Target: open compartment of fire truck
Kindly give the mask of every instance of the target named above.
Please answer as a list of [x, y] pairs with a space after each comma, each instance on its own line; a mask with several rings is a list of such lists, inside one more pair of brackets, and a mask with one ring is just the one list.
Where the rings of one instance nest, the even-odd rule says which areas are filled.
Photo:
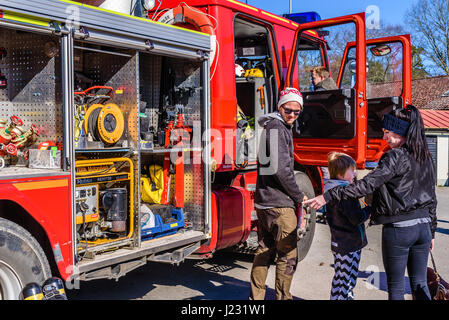
[[137, 148], [137, 65], [138, 53], [134, 50], [124, 49], [79, 41], [75, 41], [73, 46], [74, 82], [74, 119], [75, 179], [75, 198], [77, 254], [79, 259], [88, 258], [92, 259], [101, 252], [125, 246], [137, 246], [135, 226], [138, 214], [137, 208], [138, 158], [135, 152]]
[[[158, 247], [158, 241], [175, 244], [180, 239], [172, 236], [177, 234], [183, 239], [205, 233], [204, 182], [201, 133], [205, 126], [202, 121], [204, 100], [202, 62], [197, 60], [169, 57], [130, 50], [78, 42], [74, 45], [75, 97], [75, 145], [76, 167], [75, 186], [77, 250], [78, 258], [85, 262], [94, 261], [123, 248], [144, 248], [148, 246]], [[194, 129], [198, 132], [197, 140], [193, 139]]]
[[203, 86], [201, 62], [191, 60], [159, 56], [141, 53], [139, 57], [139, 68], [140, 90], [139, 108], [140, 184], [140, 217], [141, 239], [145, 241], [173, 234], [177, 232], [204, 231], [205, 225], [204, 204], [204, 193], [201, 132], [204, 128], [202, 122]]
[[45, 175], [61, 171], [62, 166], [61, 155], [63, 131], [62, 118], [63, 111], [62, 98], [60, 43], [59, 37], [4, 28], [0, 28], [0, 145], [0, 176], [10, 176]]

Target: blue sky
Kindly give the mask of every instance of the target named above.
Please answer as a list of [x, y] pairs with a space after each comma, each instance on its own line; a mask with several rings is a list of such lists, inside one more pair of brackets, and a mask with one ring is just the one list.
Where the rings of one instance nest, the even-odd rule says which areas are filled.
[[[358, 1], [344, 0], [292, 0], [292, 12], [299, 12], [314, 11], [318, 12], [323, 19], [350, 14], [352, 13], [365, 12], [367, 7], [371, 5], [377, 6], [379, 10], [380, 19], [384, 21], [388, 24], [400, 24], [404, 25], [404, 13], [418, 0], [356, 0]], [[288, 12], [289, 8], [289, 0], [247, 0], [247, 3], [251, 5], [279, 15]], [[245, 3], [246, 0], [238, 0]]]

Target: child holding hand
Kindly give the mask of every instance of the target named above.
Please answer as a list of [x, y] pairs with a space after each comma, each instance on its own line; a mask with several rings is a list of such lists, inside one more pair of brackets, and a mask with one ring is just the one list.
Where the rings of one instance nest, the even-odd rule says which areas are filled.
[[[326, 206], [327, 211], [326, 215], [326, 219], [331, 231], [331, 248], [334, 258], [334, 267], [335, 273], [332, 282], [332, 286], [330, 300], [354, 300], [353, 290], [356, 284], [361, 253], [361, 249], [367, 245], [367, 241], [364, 222], [369, 218], [369, 206], [362, 209], [358, 199], [354, 198], [350, 198], [339, 201], [330, 201]], [[325, 181], [325, 191], [329, 190], [337, 186], [342, 186], [350, 184], [354, 182], [356, 165], [355, 161], [347, 154], [336, 152], [331, 152], [328, 157], [328, 167], [330, 179]]]

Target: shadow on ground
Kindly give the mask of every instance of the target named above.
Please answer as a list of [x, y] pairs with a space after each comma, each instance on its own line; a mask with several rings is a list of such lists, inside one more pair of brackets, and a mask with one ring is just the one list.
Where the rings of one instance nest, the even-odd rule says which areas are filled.
[[[201, 292], [195, 296], [189, 296], [185, 299], [198, 300], [248, 300], [250, 289], [249, 277], [250, 271], [248, 269], [248, 280], [244, 281], [223, 274], [235, 268], [247, 269], [236, 262], [241, 261], [252, 262], [253, 256], [223, 251], [216, 254], [213, 258], [206, 260], [187, 260], [178, 266], [150, 262], [119, 279], [119, 281], [104, 279], [84, 282], [80, 283], [80, 290], [66, 290], [69, 300], [130, 300], [143, 298], [154, 290], [164, 290], [157, 287], [166, 286], [174, 288], [180, 292], [188, 289]], [[275, 291], [267, 287], [266, 300], [275, 300]], [[171, 299], [183, 299], [181, 294]], [[301, 299], [295, 296], [296, 300]]]
[[[387, 281], [385, 272], [365, 271], [359, 270], [358, 277], [358, 281], [357, 285], [362, 285], [361, 282], [364, 282], [368, 289], [379, 290], [383, 291], [388, 292]], [[412, 294], [411, 290], [409, 277], [405, 276], [404, 278], [405, 290], [405, 294]]]

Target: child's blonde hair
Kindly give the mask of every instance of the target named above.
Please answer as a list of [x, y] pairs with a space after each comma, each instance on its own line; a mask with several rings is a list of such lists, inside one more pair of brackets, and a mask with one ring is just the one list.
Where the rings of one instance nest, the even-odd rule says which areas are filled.
[[351, 167], [355, 169], [356, 167], [356, 163], [352, 157], [344, 153], [338, 152], [332, 152], [328, 154], [328, 167], [329, 175], [331, 179], [338, 179], [338, 175], [340, 175], [340, 177], [344, 176], [347, 170]]
[[310, 72], [314, 72], [319, 76], [323, 78], [328, 78], [330, 75], [329, 71], [323, 66], [319, 66], [315, 67], [309, 68]]

